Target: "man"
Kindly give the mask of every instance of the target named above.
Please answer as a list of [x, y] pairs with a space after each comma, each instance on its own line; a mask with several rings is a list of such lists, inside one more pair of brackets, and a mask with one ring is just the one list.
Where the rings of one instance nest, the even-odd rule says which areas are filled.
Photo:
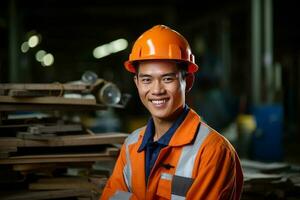
[[125, 68], [135, 74], [134, 79], [141, 100], [152, 116], [146, 126], [134, 131], [126, 140], [122, 147], [112, 175], [108, 181], [102, 195], [101, 199], [118, 199], [122, 200], [129, 199], [149, 200], [156, 199], [201, 199], [205, 200], [230, 199], [240, 199], [243, 181], [243, 177], [239, 159], [232, 145], [222, 136], [203, 122], [196, 112], [189, 108], [185, 103], [185, 95], [192, 87], [194, 79], [194, 74], [198, 69], [188, 43], [182, 35], [166, 26], [158, 25], [153, 27], [141, 35], [134, 44], [129, 60], [125, 62]]

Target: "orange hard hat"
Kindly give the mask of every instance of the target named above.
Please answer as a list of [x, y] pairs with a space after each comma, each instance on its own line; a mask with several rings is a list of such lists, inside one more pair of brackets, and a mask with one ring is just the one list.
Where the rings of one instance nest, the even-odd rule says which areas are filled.
[[134, 62], [146, 60], [172, 60], [182, 62], [186, 62], [188, 65], [188, 73], [193, 73], [197, 71], [198, 67], [195, 61], [194, 56], [191, 52], [191, 49], [186, 39], [179, 33], [164, 25], [156, 25], [142, 34], [135, 42], [128, 60], [124, 64], [125, 68], [130, 72], [135, 73], [135, 68], [133, 64]]

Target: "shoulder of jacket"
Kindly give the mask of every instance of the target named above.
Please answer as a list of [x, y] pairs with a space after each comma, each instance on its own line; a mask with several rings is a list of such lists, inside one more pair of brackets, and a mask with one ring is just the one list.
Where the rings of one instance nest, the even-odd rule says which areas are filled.
[[217, 131], [208, 125], [204, 123], [202, 125], [206, 126], [209, 129], [210, 133], [206, 139], [205, 143], [206, 145], [204, 146], [211, 146], [213, 148], [219, 148], [217, 147], [224, 149], [230, 150], [230, 151], [234, 150], [233, 146], [232, 145], [228, 140], [227, 138], [226, 138]]
[[137, 142], [138, 139], [141, 131], [145, 128], [145, 126], [140, 128], [139, 128], [135, 130], [126, 138], [125, 143], [127, 145]]

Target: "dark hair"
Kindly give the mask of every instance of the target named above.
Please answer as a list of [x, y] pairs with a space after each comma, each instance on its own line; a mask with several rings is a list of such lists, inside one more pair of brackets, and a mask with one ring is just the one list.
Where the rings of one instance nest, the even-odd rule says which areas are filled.
[[183, 79], [186, 78], [186, 77], [188, 73], [188, 63], [186, 62], [181, 62], [183, 61], [179, 62], [181, 61], [177, 62], [176, 63], [179, 69]]
[[[175, 61], [176, 65], [177, 65], [179, 70], [181, 74], [183, 79], [187, 76], [188, 72], [188, 64], [187, 62], [179, 61]], [[135, 74], [137, 75], [139, 70], [139, 66], [140, 62], [136, 61], [135, 60], [132, 64], [135, 70]]]
[[139, 62], [138, 61], [134, 61], [133, 63], [132, 61], [132, 66], [134, 67], [135, 71], [135, 75], [137, 75], [139, 70]]

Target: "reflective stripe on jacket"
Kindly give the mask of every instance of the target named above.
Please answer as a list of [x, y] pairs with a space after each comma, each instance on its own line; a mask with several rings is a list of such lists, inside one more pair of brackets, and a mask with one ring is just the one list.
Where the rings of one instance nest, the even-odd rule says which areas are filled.
[[238, 157], [232, 145], [222, 136], [203, 122], [197, 114], [191, 109], [185, 119], [176, 131], [170, 141], [168, 146], [162, 149], [153, 167], [147, 184], [145, 180], [145, 155], [143, 150], [140, 154], [137, 150], [141, 144], [145, 129], [144, 127], [133, 132], [126, 140], [121, 149], [120, 155], [117, 161], [112, 175], [109, 179], [103, 192], [101, 199], [123, 199], [121, 200], [130, 199], [148, 200], [157, 199], [201, 199], [206, 200], [229, 199], [236, 200], [240, 198], [243, 182], [243, 178], [242, 171]]

